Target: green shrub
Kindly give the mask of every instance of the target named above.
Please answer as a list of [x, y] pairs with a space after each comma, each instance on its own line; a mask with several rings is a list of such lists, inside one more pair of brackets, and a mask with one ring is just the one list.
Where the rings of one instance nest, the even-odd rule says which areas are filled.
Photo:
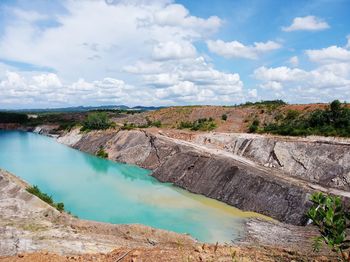
[[137, 128], [137, 126], [133, 123], [126, 123], [128, 122], [124, 123], [124, 125], [120, 128], [123, 130], [131, 130]]
[[103, 158], [108, 158], [108, 153], [104, 151], [103, 147], [101, 145], [98, 151], [97, 150], [96, 156]]
[[221, 117], [222, 120], [225, 121], [227, 120], [227, 115], [225, 114], [224, 113]]
[[178, 127], [178, 129], [187, 129], [192, 128], [193, 124], [191, 122], [187, 121], [181, 121]]
[[249, 131], [250, 133], [254, 133], [258, 130], [259, 126], [260, 123], [258, 119], [255, 119], [249, 127]]
[[88, 114], [88, 115], [84, 122], [83, 121], [83, 126], [82, 131], [87, 130], [102, 130], [111, 127], [111, 121], [110, 121], [106, 112], [95, 112]]
[[215, 123], [213, 118], [210, 117], [209, 119], [206, 118], [202, 118], [197, 120], [193, 122], [180, 122], [180, 124], [178, 127], [178, 129], [189, 129], [195, 131], [210, 131], [215, 129], [216, 127], [216, 123]]
[[340, 197], [324, 195], [323, 193], [314, 193], [310, 199], [313, 203], [313, 205], [308, 212], [307, 215], [318, 228], [319, 230], [320, 236], [314, 239], [314, 250], [318, 252], [322, 244], [322, 240], [326, 244], [335, 252], [339, 254], [343, 261], [348, 261], [349, 254], [344, 251], [350, 247], [350, 241], [347, 237], [347, 233], [346, 231], [350, 226], [349, 221], [350, 217], [350, 213], [347, 211], [345, 211]]
[[152, 122], [152, 124], [151, 125], [155, 127], [160, 128], [162, 124], [160, 120], [159, 120]]
[[26, 187], [26, 191], [36, 196], [42, 200], [58, 210], [58, 211], [63, 212], [64, 210], [64, 205], [62, 202], [56, 203], [53, 200], [52, 196], [50, 196], [45, 193], [41, 192], [41, 191], [38, 186], [35, 185], [27, 188]]

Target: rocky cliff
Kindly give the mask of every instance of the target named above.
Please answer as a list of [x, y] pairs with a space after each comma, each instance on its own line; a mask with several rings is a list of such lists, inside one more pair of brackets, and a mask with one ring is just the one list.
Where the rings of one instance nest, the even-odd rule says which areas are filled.
[[[317, 172], [318, 168], [312, 167], [323, 160], [314, 152], [301, 143], [293, 145], [290, 141], [291, 151], [299, 149], [299, 155], [293, 155], [283, 154], [286, 143], [273, 141], [273, 139], [256, 139], [238, 138], [235, 146], [227, 142], [222, 150], [214, 140], [210, 142], [212, 146], [208, 146], [208, 138], [197, 137], [195, 143], [171, 138], [161, 134], [156, 134], [143, 130], [121, 131], [99, 131], [82, 134], [75, 130], [59, 138], [58, 141], [69, 145], [77, 149], [94, 154], [102, 147], [109, 155], [110, 159], [117, 161], [133, 164], [153, 170], [152, 175], [163, 182], [169, 182], [195, 193], [201, 194], [224, 202], [244, 210], [254, 211], [270, 216], [280, 221], [303, 226], [307, 221], [305, 214], [310, 205], [308, 199], [310, 194], [316, 190], [334, 193], [347, 198], [350, 194], [341, 190], [326, 188], [315, 182], [322, 181], [315, 179], [301, 179], [291, 176], [287, 171], [294, 168], [299, 172], [301, 177], [305, 176], [297, 165], [298, 161], [308, 168], [308, 172], [318, 178], [327, 173], [321, 168], [323, 173]], [[346, 159], [346, 150], [339, 145], [344, 155], [337, 151], [333, 153], [334, 157], [343, 157], [340, 163]], [[331, 170], [332, 164], [329, 152], [324, 158], [328, 157], [329, 162], [322, 161]], [[271, 167], [279, 162], [289, 168], [282, 169]], [[304, 151], [312, 160], [301, 159]], [[293, 163], [287, 159], [298, 156], [298, 160]], [[319, 153], [327, 152], [327, 148], [323, 148]], [[348, 166], [342, 165], [343, 171]]]
[[202, 134], [195, 137], [195, 142], [210, 148], [219, 148], [236, 155], [244, 157], [264, 166], [283, 171], [285, 174], [319, 184], [325, 187], [329, 187], [341, 189], [348, 191], [350, 190], [350, 139], [340, 139], [316, 137], [304, 138], [296, 138], [248, 134], [228, 133], [212, 133], [210, 134]]

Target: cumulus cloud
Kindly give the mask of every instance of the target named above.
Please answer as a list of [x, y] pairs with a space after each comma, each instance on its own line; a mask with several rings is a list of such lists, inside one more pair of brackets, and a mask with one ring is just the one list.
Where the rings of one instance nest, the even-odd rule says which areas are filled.
[[345, 47], [346, 48], [350, 49], [350, 35], [348, 36], [347, 37], [347, 43]]
[[[25, 74], [11, 69], [8, 74], [3, 75], [0, 69], [1, 93], [0, 103], [7, 105], [13, 103], [34, 106], [56, 106], [80, 104], [118, 103], [134, 105], [138, 104], [153, 105], [196, 103], [220, 104], [241, 101], [244, 96], [243, 84], [238, 74], [216, 70], [213, 65], [208, 64], [204, 58], [198, 55], [195, 45], [196, 41], [204, 41], [222, 25], [222, 20], [215, 16], [204, 18], [194, 16], [184, 6], [168, 1], [122, 0], [118, 1], [62, 1], [66, 12], [51, 17], [54, 26], [46, 27], [37, 26], [36, 22], [47, 17], [39, 13], [32, 13], [25, 10], [9, 10], [15, 18], [4, 25], [4, 33], [0, 41], [0, 58], [51, 68], [53, 73], [39, 73]], [[273, 43], [255, 43], [256, 54], [268, 51]], [[6, 90], [5, 86], [11, 86]]]
[[160, 10], [154, 13], [154, 22], [162, 26], [175, 26], [175, 27], [179, 26], [185, 29], [193, 29], [197, 32], [202, 33], [214, 32], [220, 27], [222, 23], [221, 19], [216, 16], [212, 16], [207, 19], [204, 19], [199, 17], [191, 16], [188, 11], [183, 5], [177, 4], [171, 4]]
[[226, 58], [240, 58], [253, 59], [257, 59], [259, 55], [281, 48], [280, 44], [273, 41], [261, 42], [256, 42], [251, 46], [247, 46], [237, 41], [227, 42], [220, 40], [213, 41], [212, 39], [207, 42], [208, 49], [212, 52]]
[[325, 48], [310, 50], [306, 50], [305, 53], [311, 62], [315, 62], [316, 68], [309, 70], [305, 70], [295, 67], [297, 66], [291, 58], [290, 61], [294, 68], [284, 66], [267, 68], [263, 66], [256, 69], [253, 74], [254, 78], [260, 81], [259, 87], [283, 98], [298, 102], [303, 101], [307, 102], [312, 101], [322, 101], [326, 102], [335, 99], [350, 100], [350, 52], [347, 48], [339, 47], [334, 45]]
[[[128, 67], [128, 71], [140, 76], [143, 83], [146, 83], [148, 87], [156, 87], [155, 96], [165, 103], [180, 103], [205, 103], [209, 104], [236, 103], [243, 99], [245, 95], [243, 89], [243, 83], [238, 74], [222, 72], [214, 69], [212, 65], [208, 64], [203, 56], [198, 58], [184, 59], [184, 60], [158, 64], [156, 73], [149, 72], [145, 75], [146, 62], [139, 62], [133, 67]], [[155, 67], [154, 63], [150, 62], [150, 67]]]
[[141, 103], [145, 99], [149, 99], [150, 102], [154, 102], [150, 93], [146, 90], [140, 91], [135, 87], [127, 84], [121, 80], [107, 77], [100, 80], [89, 82], [83, 79], [70, 83], [63, 83], [56, 74], [51, 73], [30, 76], [22, 76], [19, 72], [7, 71], [4, 78], [0, 82], [0, 104], [3, 106], [12, 106], [15, 104], [25, 104], [30, 107], [48, 107], [74, 105], [96, 105], [110, 103], [114, 104], [123, 103], [126, 101], [135, 104]]
[[124, 66], [134, 64], [141, 59], [152, 59], [156, 60], [177, 59], [195, 56], [196, 52], [193, 42], [205, 39], [220, 28], [222, 23], [221, 19], [215, 16], [204, 18], [191, 15], [184, 6], [166, 1], [147, 1], [136, 0], [132, 1], [114, 1], [110, 4], [103, 1], [61, 1], [65, 12], [50, 16], [49, 23], [55, 26], [38, 26], [37, 21], [46, 18], [45, 14], [24, 10], [12, 9], [8, 8], [8, 12], [13, 18], [4, 24], [4, 32], [0, 40], [0, 57], [7, 60], [22, 62], [52, 69], [65, 79], [72, 81], [80, 77], [88, 79], [100, 79], [112, 72], [116, 78], [126, 78], [125, 71], [121, 70]]
[[282, 91], [277, 93], [290, 101], [312, 101], [316, 102], [321, 101], [329, 101], [333, 99], [338, 99], [340, 95], [342, 99], [350, 99], [350, 81], [348, 73], [350, 68], [350, 65], [346, 74], [340, 74], [332, 70], [335, 68], [327, 67], [321, 67], [308, 71], [297, 68], [279, 67], [274, 68], [260, 67], [254, 71], [254, 77], [257, 79], [262, 81], [261, 87], [267, 89], [274, 91]]
[[317, 50], [306, 50], [306, 54], [307, 54], [311, 61], [319, 63], [343, 62], [350, 62], [350, 50], [348, 50], [344, 48], [336, 46], [331, 46], [329, 47]]
[[299, 60], [297, 56], [294, 56], [289, 59], [289, 63], [294, 67], [298, 66], [299, 64]]
[[196, 50], [194, 46], [191, 43], [187, 42], [178, 42], [168, 41], [170, 42], [160, 43], [153, 48], [153, 58], [157, 60], [161, 60], [180, 59], [184, 58], [195, 57], [196, 55]]
[[290, 26], [286, 27], [282, 27], [282, 30], [286, 32], [297, 31], [317, 31], [324, 30], [330, 28], [330, 27], [327, 22], [315, 16], [307, 16], [303, 17], [298, 17], [294, 18], [292, 23]]
[[221, 72], [215, 69], [202, 57], [188, 59], [168, 61], [160, 63], [156, 62], [156, 67], [151, 60], [149, 66], [158, 69], [145, 72], [148, 63], [139, 61], [135, 66], [129, 68], [135, 76], [140, 78], [141, 85], [134, 85], [128, 84], [122, 80], [110, 77], [105, 77], [100, 80], [88, 81], [82, 78], [71, 82], [63, 81], [58, 75], [53, 73], [26, 75], [19, 72], [8, 71], [0, 81], [0, 105], [26, 104], [30, 107], [50, 107], [72, 105], [126, 104], [133, 105], [162, 105], [191, 104], [211, 104], [238, 103], [247, 97], [255, 97], [256, 92], [251, 90], [245, 94], [243, 88], [243, 83], [238, 74]]
[[257, 98], [258, 97], [258, 93], [257, 89], [252, 89], [248, 90], [248, 97], [251, 98]]

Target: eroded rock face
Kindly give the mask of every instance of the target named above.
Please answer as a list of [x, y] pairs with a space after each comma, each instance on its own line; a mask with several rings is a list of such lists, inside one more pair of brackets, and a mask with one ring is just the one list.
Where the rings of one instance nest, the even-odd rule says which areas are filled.
[[234, 134], [214, 133], [199, 135], [196, 137], [195, 142], [210, 147], [219, 148], [240, 156], [250, 159], [264, 166], [270, 167], [284, 171], [288, 175], [301, 178], [311, 182], [315, 182], [323, 186], [341, 189], [350, 191], [350, 142], [345, 140], [340, 142], [324, 139], [283, 138], [279, 137], [273, 137], [249, 134]]
[[308, 198], [309, 196], [309, 191], [283, 181], [268, 176], [261, 171], [257, 169], [244, 166], [240, 163], [228, 158], [204, 155], [195, 151], [189, 151], [185, 152], [180, 152], [174, 155], [153, 172], [153, 176], [164, 182], [171, 182], [192, 192], [202, 194], [221, 201], [244, 210], [254, 211], [274, 218], [284, 222], [300, 225], [306, 224], [305, 214], [309, 206]]
[[222, 155], [217, 155], [209, 150], [163, 136], [151, 134], [145, 131], [133, 130], [134, 131], [96, 132], [91, 132], [83, 136], [73, 147], [83, 151], [95, 154], [101, 145], [108, 153], [110, 159], [136, 165], [153, 170], [152, 176], [163, 182], [169, 182], [195, 193], [201, 194], [224, 202], [244, 210], [254, 211], [267, 215], [284, 222], [303, 226], [306, 222], [305, 214], [310, 204], [308, 200], [311, 189], [278, 177], [273, 174], [269, 174], [270, 169], [258, 166], [252, 163], [247, 163]]

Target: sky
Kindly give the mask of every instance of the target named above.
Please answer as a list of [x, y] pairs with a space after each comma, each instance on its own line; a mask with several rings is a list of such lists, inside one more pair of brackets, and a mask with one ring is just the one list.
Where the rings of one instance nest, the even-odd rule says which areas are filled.
[[0, 108], [10, 109], [108, 105], [153, 106], [192, 105], [199, 104], [230, 105], [253, 101], [282, 99], [290, 103], [306, 103], [329, 102], [335, 99], [350, 102], [350, 0], [295, 0], [291, 1], [269, 0], [119, 0], [0, 0]]

